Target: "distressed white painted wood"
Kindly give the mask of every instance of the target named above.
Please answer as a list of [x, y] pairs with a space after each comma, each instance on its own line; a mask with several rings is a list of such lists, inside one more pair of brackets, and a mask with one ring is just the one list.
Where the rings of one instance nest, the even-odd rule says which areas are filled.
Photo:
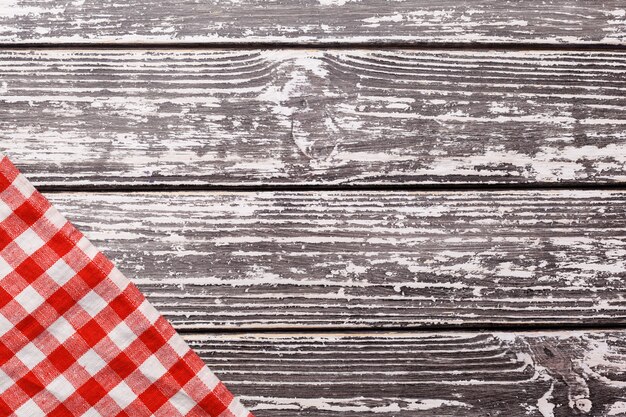
[[210, 366], [258, 417], [290, 417], [294, 416], [341, 417], [391, 416], [397, 417], [442, 416], [562, 417], [581, 416], [624, 416], [626, 412], [626, 335], [623, 331], [603, 332], [562, 332], [465, 333], [435, 333], [297, 334], [187, 335], [186, 339]]
[[257, 192], [49, 193], [50, 200], [132, 278], [161, 312], [181, 328], [256, 328], [315, 327], [358, 328], [393, 326], [537, 325], [626, 324], [626, 231], [626, 191], [554, 191], [492, 192]]
[[[0, 44], [49, 45], [53, 48], [0, 50], [0, 146], [39, 187], [75, 190], [148, 188], [156, 192], [53, 192], [47, 196], [127, 273], [179, 330], [199, 332], [184, 337], [258, 417], [479, 416], [626, 416], [626, 335], [624, 331], [406, 332], [371, 331], [375, 327], [490, 327], [626, 325], [626, 191], [524, 191], [404, 192], [400, 191], [272, 192], [161, 192], [164, 187], [336, 185], [549, 184], [613, 183], [626, 181], [626, 51], [574, 51], [577, 46], [620, 47], [626, 44], [626, 8], [623, 0], [472, 1], [324, 0], [200, 0], [191, 2], [14, 0], [0, 2]], [[262, 45], [374, 45], [391, 46], [500, 45], [567, 47], [570, 51], [542, 50], [257, 49]], [[248, 49], [99, 49], [113, 43], [153, 45], [160, 44], [247, 45]], [[262, 328], [325, 330], [319, 333], [238, 333]], [[58, 49], [67, 44], [99, 45], [93, 49]]]
[[16, 50], [0, 52], [0, 147], [39, 185], [86, 188], [95, 187], [178, 185], [229, 186], [264, 184], [383, 184], [611, 182], [626, 180], [626, 52], [496, 51], [412, 51], [224, 50], [154, 51]]
[[301, 44], [330, 43], [412, 44], [421, 43], [488, 43], [597, 44], [624, 44], [626, 37], [626, 8], [622, 0], [587, 1], [583, 0], [549, 0], [540, 2], [528, 0], [501, 2], [482, 0], [403, 1], [397, 0], [239, 0], [233, 1], [201, 0], [189, 2], [167, 2], [152, 0], [115, 1], [105, 0], [50, 1], [46, 0], [5, 0], [0, 5], [0, 42], [11, 44], [30, 43], [152, 43], [297, 43]]

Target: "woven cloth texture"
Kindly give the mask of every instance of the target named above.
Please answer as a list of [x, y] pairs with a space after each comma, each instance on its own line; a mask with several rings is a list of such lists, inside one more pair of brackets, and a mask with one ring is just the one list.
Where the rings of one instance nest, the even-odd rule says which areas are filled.
[[35, 189], [6, 156], [0, 156], [0, 416], [33, 417], [45, 416], [60, 417], [141, 417], [146, 416], [253, 417], [228, 390], [133, 284]]

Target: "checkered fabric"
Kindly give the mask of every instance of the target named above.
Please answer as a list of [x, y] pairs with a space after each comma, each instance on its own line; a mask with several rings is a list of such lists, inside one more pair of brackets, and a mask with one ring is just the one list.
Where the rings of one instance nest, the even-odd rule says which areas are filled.
[[6, 157], [0, 156], [0, 416], [31, 417], [47, 416], [58, 417], [189, 416], [252, 417], [167, 322], [146, 300], [136, 287], [35, 189]]

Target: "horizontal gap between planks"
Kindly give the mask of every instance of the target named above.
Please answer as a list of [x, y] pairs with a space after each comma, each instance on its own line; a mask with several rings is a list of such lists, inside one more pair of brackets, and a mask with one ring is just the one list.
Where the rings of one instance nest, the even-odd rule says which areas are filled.
[[38, 185], [37, 189], [42, 192], [49, 193], [74, 192], [91, 192], [95, 193], [120, 192], [208, 191], [235, 192], [289, 192], [308, 191], [312, 192], [319, 191], [436, 191], [512, 191], [553, 190], [626, 190], [626, 183], [619, 182], [615, 183], [513, 183], [509, 184], [503, 183], [485, 184], [471, 183], [449, 184], [316, 184], [285, 184], [247, 185], [173, 184], [153, 185], [139, 184], [135, 186], [93, 185], [60, 186], [56, 185]]
[[431, 333], [435, 332], [458, 333], [475, 332], [480, 333], [501, 332], [574, 331], [595, 331], [626, 330], [626, 319], [622, 325], [618, 323], [598, 324], [589, 323], [585, 324], [561, 323], [549, 324], [487, 324], [447, 325], [413, 326], [390, 326], [380, 327], [362, 326], [340, 327], [336, 326], [276, 327], [269, 328], [265, 327], [215, 328], [177, 328], [176, 331], [182, 335], [207, 334], [241, 334], [252, 333], [267, 334], [271, 333], [298, 334], [338, 333], [355, 334], [366, 332], [371, 334], [393, 332], [398, 333]]
[[384, 49], [427, 50], [454, 50], [535, 51], [626, 51], [626, 44], [574, 43], [566, 44], [544, 43], [477, 43], [397, 42], [393, 41], [371, 42], [346, 41], [338, 42], [253, 42], [233, 42], [162, 42], [148, 43], [144, 42], [130, 43], [103, 42], [99, 43], [78, 42], [72, 43], [0, 43], [0, 49], [40, 49], [44, 50], [67, 49], [83, 49], [87, 50], [108, 49], [156, 49], [240, 49], [244, 50], [259, 49], [298, 49], [307, 50], [311, 49], [334, 50], [369, 49], [373, 50]]

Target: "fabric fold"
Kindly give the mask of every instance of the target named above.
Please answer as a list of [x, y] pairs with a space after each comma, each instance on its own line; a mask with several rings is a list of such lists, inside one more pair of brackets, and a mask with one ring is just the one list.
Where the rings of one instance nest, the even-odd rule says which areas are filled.
[[0, 155], [0, 416], [31, 417], [48, 416], [123, 417], [128, 416], [187, 417], [253, 417], [188, 346], [165, 318], [160, 315], [133, 284], [35, 189], [6, 156]]

